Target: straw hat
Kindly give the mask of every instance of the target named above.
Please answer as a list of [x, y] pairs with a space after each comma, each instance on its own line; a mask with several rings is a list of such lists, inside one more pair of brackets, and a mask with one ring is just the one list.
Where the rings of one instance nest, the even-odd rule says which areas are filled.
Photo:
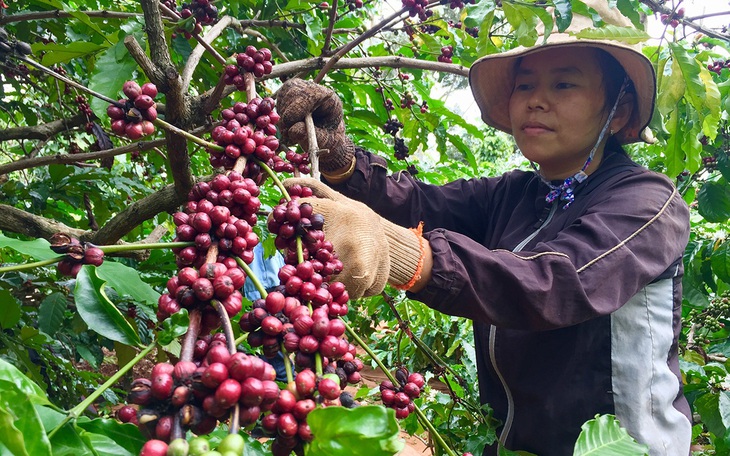
[[[538, 38], [538, 44], [530, 48], [519, 47], [503, 53], [484, 56], [476, 61], [470, 68], [469, 81], [475, 100], [481, 111], [483, 121], [489, 125], [511, 134], [512, 130], [508, 108], [515, 78], [516, 64], [519, 58], [541, 52], [547, 49], [562, 49], [566, 52], [578, 47], [602, 49], [614, 57], [624, 69], [633, 83], [636, 99], [635, 108], [631, 118], [625, 127], [614, 136], [622, 145], [644, 140], [643, 131], [651, 120], [656, 97], [656, 75], [650, 60], [642, 54], [638, 48], [619, 41], [608, 40], [580, 39], [570, 33], [575, 33], [588, 28], [595, 28], [591, 20], [583, 16], [574, 15], [570, 27], [564, 32], [553, 31], [544, 44], [542, 37]], [[604, 15], [604, 20], [619, 25], [627, 25], [618, 21], [615, 16], [608, 18]]]

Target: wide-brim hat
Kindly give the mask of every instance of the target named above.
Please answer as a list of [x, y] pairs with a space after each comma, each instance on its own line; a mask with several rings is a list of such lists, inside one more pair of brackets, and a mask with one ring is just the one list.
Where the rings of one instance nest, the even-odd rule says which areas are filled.
[[592, 48], [601, 49], [612, 55], [625, 70], [633, 85], [636, 99], [632, 115], [626, 126], [616, 133], [615, 137], [622, 145], [642, 141], [643, 137], [642, 133], [649, 123], [653, 114], [656, 97], [656, 75], [650, 60], [635, 45], [613, 40], [582, 39], [578, 37], [581, 30], [595, 28], [590, 19], [576, 15], [567, 30], [563, 32], [552, 32], [545, 41], [541, 35], [536, 45], [531, 47], [518, 47], [502, 53], [483, 56], [472, 64], [469, 74], [469, 81], [475, 100], [481, 111], [483, 121], [489, 125], [512, 135], [512, 130], [509, 112], [509, 102], [514, 86], [516, 66], [520, 58], [550, 49], [560, 49], [566, 53], [576, 48]]

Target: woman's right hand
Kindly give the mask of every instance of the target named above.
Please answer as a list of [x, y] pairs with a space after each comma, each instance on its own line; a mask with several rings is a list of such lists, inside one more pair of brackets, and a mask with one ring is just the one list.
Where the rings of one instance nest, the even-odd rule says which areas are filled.
[[319, 164], [321, 171], [325, 174], [336, 174], [351, 167], [354, 157], [354, 146], [352, 142], [346, 135], [341, 100], [332, 90], [318, 84], [300, 79], [294, 78], [285, 82], [276, 96], [278, 113], [282, 116], [279, 126], [283, 142], [287, 144], [298, 144], [309, 152], [309, 147], [306, 128], [304, 120], [307, 114], [311, 114], [315, 127], [318, 147], [321, 151], [319, 157]]

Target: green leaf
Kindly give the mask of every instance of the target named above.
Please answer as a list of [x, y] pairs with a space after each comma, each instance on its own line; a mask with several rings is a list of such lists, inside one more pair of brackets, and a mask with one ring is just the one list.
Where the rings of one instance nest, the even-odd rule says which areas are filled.
[[113, 261], [105, 261], [96, 269], [97, 273], [100, 278], [107, 281], [109, 286], [115, 289], [120, 296], [128, 295], [137, 301], [144, 302], [148, 304], [156, 304], [160, 296], [151, 286], [143, 281], [136, 270], [121, 263]]
[[537, 27], [538, 21], [538, 17], [535, 12], [534, 8], [508, 2], [503, 2], [503, 9], [505, 17], [513, 28], [515, 33], [515, 37], [520, 45], [526, 47], [532, 46], [537, 42], [538, 36]]
[[45, 392], [34, 382], [26, 376], [17, 368], [0, 357], [0, 381], [6, 381], [12, 384], [25, 395], [29, 397], [32, 403], [37, 404], [48, 404], [49, 402]]
[[[96, 62], [93, 72], [89, 80], [89, 88], [114, 100], [118, 99], [118, 94], [122, 87], [125, 81], [131, 79], [134, 72], [137, 68], [137, 64], [132, 57], [126, 50], [122, 39], [114, 45], [110, 47], [100, 55]], [[106, 110], [109, 103], [98, 98], [94, 97], [91, 101], [90, 105], [95, 114], [101, 118], [106, 117]]]
[[10, 248], [20, 253], [31, 257], [37, 260], [44, 260], [58, 257], [60, 256], [50, 249], [50, 243], [44, 239], [40, 238], [30, 241], [26, 241], [10, 238], [0, 233], [0, 248]]
[[[700, 66], [700, 73], [699, 75], [705, 89], [704, 105], [706, 109], [700, 112], [702, 120], [702, 132], [712, 141], [716, 138], [719, 126], [721, 114], [722, 97], [719, 89], [708, 69], [704, 66]], [[701, 115], [706, 113], [706, 115]]]
[[680, 101], [684, 95], [686, 88], [686, 84], [679, 69], [679, 65], [677, 61], [673, 59], [672, 66], [672, 73], [665, 75], [661, 78], [660, 88], [658, 92], [657, 105], [660, 112], [665, 116], [677, 109]]
[[318, 455], [339, 456], [388, 456], [396, 454], [404, 447], [405, 443], [399, 439], [399, 428], [395, 416], [395, 411], [381, 406], [363, 406], [352, 409], [347, 409], [343, 407], [316, 408], [307, 417], [307, 421], [315, 438], [307, 447], [305, 454], [311, 456]]
[[9, 381], [0, 379], [0, 420], [3, 424], [0, 428], [0, 440], [6, 447], [19, 449], [17, 455], [42, 456], [51, 456], [51, 446], [37, 413], [28, 394]]
[[2, 289], [0, 292], [0, 308], [4, 309], [0, 316], [0, 328], [7, 329], [14, 327], [20, 321], [21, 313], [21, 306], [17, 299], [7, 290]]
[[51, 439], [51, 443], [53, 451], [53, 456], [97, 456], [88, 445], [81, 438], [79, 434], [78, 428], [71, 423], [67, 423], [55, 433]]
[[664, 151], [666, 158], [665, 157], [666, 174], [669, 176], [678, 176], [685, 168], [685, 154], [682, 148], [683, 135], [681, 133], [681, 126], [679, 122], [679, 114], [678, 110], [673, 110], [668, 116], [666, 122], [666, 127], [670, 134], [667, 140], [667, 144]]
[[76, 305], [80, 316], [92, 330], [109, 339], [131, 345], [140, 345], [140, 340], [135, 330], [113, 303], [108, 298], [104, 290], [106, 283], [97, 276], [95, 267], [88, 265], [84, 265], [76, 278], [75, 297]]
[[42, 65], [51, 66], [60, 63], [68, 62], [75, 58], [83, 57], [92, 54], [96, 53], [106, 48], [106, 46], [82, 41], [76, 41], [67, 45], [63, 45], [54, 43], [45, 44], [39, 43], [34, 44], [32, 47], [34, 53], [45, 52], [41, 61]]
[[168, 319], [164, 320], [162, 330], [158, 333], [157, 338], [160, 345], [165, 346], [169, 344], [178, 337], [186, 333], [189, 325], [189, 318], [187, 309], [181, 309], [180, 311], [172, 315]]
[[570, 0], [554, 0], [555, 10], [555, 14], [557, 22], [559, 32], [564, 32], [569, 26], [572, 21], [572, 6]]
[[730, 219], [730, 187], [724, 179], [720, 179], [722, 180], [705, 182], [699, 191], [697, 196], [698, 204], [698, 211], [708, 222], [722, 222]]
[[40, 330], [47, 334], [52, 335], [56, 333], [60, 328], [62, 324], [65, 312], [68, 306], [68, 302], [66, 297], [63, 293], [55, 292], [43, 299], [40, 305], [38, 314], [38, 326]]
[[618, 421], [613, 415], [597, 415], [596, 418], [587, 422], [582, 426], [582, 430], [575, 445], [573, 456], [580, 456], [587, 455], [596, 456], [633, 456], [648, 455], [648, 446], [637, 443], [620, 425]]
[[646, 41], [651, 38], [649, 34], [633, 27], [622, 27], [610, 24], [599, 28], [587, 28], [575, 33], [570, 33], [570, 35], [580, 38], [587, 39], [619, 41], [628, 44], [636, 44]]
[[669, 46], [676, 64], [672, 66], [673, 70], [679, 69], [686, 85], [685, 96], [696, 109], [701, 112], [703, 108], [706, 90], [700, 77], [700, 65], [681, 45], [674, 43], [670, 43]]
[[[91, 435], [101, 435], [105, 436], [118, 447], [120, 447], [125, 451], [117, 454], [127, 454], [138, 455], [147, 439], [143, 437], [137, 426], [129, 423], [124, 424], [112, 419], [97, 418], [89, 421], [80, 420], [76, 426], [86, 431]], [[108, 441], [105, 445], [111, 445]], [[98, 449], [95, 445], [93, 448]]]
[[730, 428], [730, 392], [724, 391], [718, 392], [709, 392], [697, 398], [694, 403], [695, 410], [699, 413], [708, 430], [716, 436], [723, 436]]

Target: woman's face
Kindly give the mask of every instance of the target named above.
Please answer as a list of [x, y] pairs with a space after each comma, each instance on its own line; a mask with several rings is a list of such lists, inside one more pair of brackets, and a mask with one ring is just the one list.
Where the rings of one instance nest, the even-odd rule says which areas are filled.
[[[582, 167], [597, 139], [607, 117], [604, 89], [600, 67], [594, 50], [583, 48], [552, 49], [524, 57], [517, 67], [514, 89], [510, 99], [509, 110], [513, 135], [524, 156], [539, 165], [543, 176], [548, 179], [563, 179], [574, 174]], [[602, 145], [594, 157], [597, 166], [602, 155]]]

